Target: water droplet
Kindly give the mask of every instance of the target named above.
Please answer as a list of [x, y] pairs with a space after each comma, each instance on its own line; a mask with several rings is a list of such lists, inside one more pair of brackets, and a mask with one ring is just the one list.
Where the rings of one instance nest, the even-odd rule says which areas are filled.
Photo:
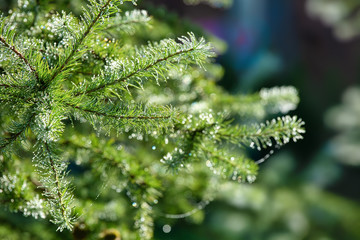
[[210, 168], [212, 167], [212, 164], [210, 160], [207, 160], [206, 162], [206, 166]]
[[152, 146], [152, 150], [156, 150], [156, 146]]
[[138, 206], [139, 205], [135, 202], [133, 202], [132, 205], [133, 207], [137, 208]]
[[164, 228], [162, 228], [164, 233], [169, 233], [171, 230], [171, 226], [167, 224], [162, 227]]
[[248, 175], [247, 177], [247, 181], [250, 183], [252, 183], [256, 180], [256, 176], [254, 175]]

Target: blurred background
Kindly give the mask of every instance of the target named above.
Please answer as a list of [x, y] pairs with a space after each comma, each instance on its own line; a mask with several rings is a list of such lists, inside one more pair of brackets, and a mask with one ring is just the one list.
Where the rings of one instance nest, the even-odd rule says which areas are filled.
[[[143, 0], [144, 5], [153, 3], [157, 9], [150, 10], [150, 14], [162, 14], [169, 19], [177, 15], [187, 22], [195, 23], [227, 44], [227, 50], [216, 59], [225, 68], [225, 74], [220, 83], [227, 90], [234, 93], [248, 93], [257, 91], [264, 87], [284, 86], [293, 85], [299, 90], [301, 103], [294, 113], [306, 121], [306, 132], [305, 139], [295, 144], [289, 144], [277, 151], [261, 165], [257, 181], [251, 185], [230, 183], [218, 190], [218, 197], [202, 210], [190, 212], [191, 217], [182, 218], [178, 221], [164, 217], [156, 222], [155, 239], [170, 240], [184, 239], [191, 240], [296, 240], [300, 239], [321, 240], [351, 240], [360, 239], [360, 58], [360, 0], [234, 0], [230, 8], [201, 4], [194, 6], [186, 5], [183, 0]], [[250, 152], [254, 159], [262, 159], [268, 152]], [[10, 5], [8, 0], [0, 0], [0, 6], [6, 12]], [[166, 10], [159, 10], [162, 5]]]
[[[360, 1], [353, 0], [235, 0], [230, 8], [214, 8], [204, 4], [189, 6], [178, 0], [152, 0], [155, 4], [160, 4], [183, 18], [194, 22], [227, 43], [227, 51], [216, 59], [225, 67], [225, 75], [220, 84], [232, 93], [249, 93], [265, 87], [288, 85], [296, 86], [300, 93], [301, 103], [295, 113], [305, 120], [307, 132], [303, 141], [282, 148], [261, 165], [258, 180], [252, 185], [230, 184], [220, 191], [219, 197], [204, 209], [204, 222], [200, 225], [193, 224], [191, 219], [185, 218], [172, 227], [170, 220], [164, 219], [163, 225], [158, 225], [157, 236], [162, 239], [266, 239], [277, 240], [316, 239], [360, 239], [360, 87]], [[267, 152], [251, 153], [255, 159], [263, 157]]]

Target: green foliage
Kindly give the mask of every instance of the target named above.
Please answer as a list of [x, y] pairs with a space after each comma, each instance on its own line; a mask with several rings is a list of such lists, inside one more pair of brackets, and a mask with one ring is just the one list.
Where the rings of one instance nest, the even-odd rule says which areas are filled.
[[[193, 202], [212, 199], [207, 196], [212, 187], [227, 181], [255, 182], [259, 164], [246, 156], [247, 147], [255, 147], [259, 150], [276, 147], [302, 138], [304, 122], [296, 117], [287, 116], [279, 117], [274, 115], [287, 113], [295, 108], [299, 101], [297, 91], [291, 87], [264, 89], [257, 93], [249, 95], [230, 95], [215, 84], [222, 76], [222, 68], [210, 61], [215, 56], [213, 46], [192, 33], [175, 39], [160, 39], [146, 43], [138, 33], [139, 29], [152, 27], [156, 30], [161, 19], [152, 22], [146, 11], [133, 9], [131, 5], [125, 6], [124, 1], [91, 0], [78, 17], [71, 13], [50, 11], [46, 1], [19, 1], [20, 7], [1, 19], [0, 38], [0, 134], [0, 201], [8, 210], [37, 218], [45, 218], [56, 225], [60, 232], [66, 229], [71, 231], [75, 239], [103, 237], [120, 232], [123, 239], [149, 239], [153, 237], [154, 221], [164, 215], [164, 211], [175, 213], [190, 211], [194, 206]], [[30, 232], [31, 237], [49, 239], [40, 234]], [[275, 119], [259, 123], [270, 115]], [[58, 238], [69, 236], [66, 232]]]
[[359, 35], [359, 16], [358, 12], [359, 6], [359, 2], [356, 0], [307, 0], [306, 7], [308, 12], [311, 17], [318, 18], [324, 22], [327, 25], [331, 26], [335, 35], [338, 39], [347, 41], [356, 37]]
[[[276, 154], [261, 170], [261, 177], [255, 184], [239, 186], [232, 182], [225, 183], [217, 200], [222, 202], [215, 208], [210, 209], [207, 223], [209, 230], [225, 236], [222, 238], [227, 240], [238, 239], [317, 239], [321, 238], [328, 239], [358, 239], [360, 235], [359, 227], [360, 221], [360, 210], [358, 202], [338, 195], [324, 189], [313, 182], [322, 177], [329, 179], [329, 172], [323, 173], [313, 164], [318, 161], [314, 158], [311, 166], [307, 168], [305, 172], [313, 172], [313, 176], [295, 180], [292, 176], [298, 173], [296, 156], [289, 152], [283, 151]], [[328, 164], [332, 160], [328, 158], [321, 159]], [[320, 166], [326, 169], [326, 165]]]
[[343, 95], [343, 100], [341, 105], [333, 107], [327, 112], [325, 120], [328, 125], [339, 133], [331, 142], [333, 153], [337, 159], [347, 164], [354, 165], [360, 165], [359, 144], [360, 146], [359, 137], [360, 133], [359, 128], [360, 124], [359, 117], [360, 113], [358, 105], [360, 98], [360, 91], [358, 87], [350, 87]]

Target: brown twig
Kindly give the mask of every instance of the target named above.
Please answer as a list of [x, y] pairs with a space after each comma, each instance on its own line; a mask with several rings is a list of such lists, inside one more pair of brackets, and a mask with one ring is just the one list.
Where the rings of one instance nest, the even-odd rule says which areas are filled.
[[26, 58], [25, 58], [23, 54], [18, 51], [14, 46], [12, 46], [8, 43], [6, 41], [2, 36], [0, 36], [0, 40], [5, 46], [6, 47], [16, 54], [30, 69], [34, 74], [37, 80], [39, 80], [39, 77], [37, 72], [33, 66], [32, 67]]

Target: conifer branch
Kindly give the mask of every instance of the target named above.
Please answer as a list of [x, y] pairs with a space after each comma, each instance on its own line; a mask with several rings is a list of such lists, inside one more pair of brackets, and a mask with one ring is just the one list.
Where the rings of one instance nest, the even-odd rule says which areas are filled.
[[[155, 78], [158, 83], [160, 78], [166, 80], [165, 76], [169, 69], [180, 68], [179, 64], [189, 65], [194, 63], [201, 66], [205, 62], [211, 57], [214, 56], [211, 45], [205, 42], [205, 40], [201, 37], [198, 41], [193, 34], [189, 32], [189, 37], [184, 36], [177, 39], [182, 43], [179, 43], [172, 39], [167, 39], [163, 40], [158, 43], [150, 44], [137, 50], [134, 56], [123, 60], [117, 59], [109, 61], [104, 70], [99, 75], [95, 76], [88, 82], [83, 82], [74, 88], [72, 92], [73, 96], [88, 95], [111, 86], [121, 83], [125, 86], [118, 86], [118, 89], [128, 91], [128, 86], [140, 87], [141, 88], [143, 80]], [[129, 81], [134, 79], [134, 84]], [[177, 66], [174, 62], [178, 63]]]
[[227, 164], [231, 165], [233, 168], [237, 168], [239, 166], [233, 161], [229, 160], [229, 159], [219, 155], [220, 154], [217, 154], [211, 151], [207, 145], [207, 147], [203, 145], [200, 145], [199, 148], [201, 150], [205, 153], [209, 154], [212, 157], [220, 158], [219, 159]]
[[60, 110], [59, 105], [49, 100], [48, 96], [44, 96], [39, 102], [36, 110], [41, 109], [41, 112], [37, 113], [31, 127], [32, 131], [36, 137], [37, 141], [35, 145], [35, 149], [33, 161], [37, 171], [40, 177], [40, 181], [45, 189], [43, 193], [49, 206], [49, 212], [52, 217], [51, 221], [56, 224], [58, 224], [58, 230], [62, 231], [65, 228], [72, 230], [72, 225], [75, 218], [73, 214], [72, 206], [73, 196], [71, 192], [70, 185], [66, 179], [67, 171], [66, 173], [67, 164], [60, 157], [58, 146], [56, 143], [61, 136], [64, 130], [64, 123], [63, 125], [64, 115]]
[[[119, 14], [121, 4], [132, 0], [90, 0], [79, 19], [73, 13], [47, 14], [32, 6], [25, 9], [25, 4], [5, 21], [1, 17], [0, 34], [0, 62], [4, 69], [0, 69], [0, 130], [3, 135], [0, 139], [0, 191], [0, 201], [27, 216], [48, 218], [60, 230], [69, 229], [76, 236], [79, 225], [73, 225], [77, 219], [73, 191], [68, 172], [69, 161], [74, 161], [74, 184], [82, 188], [95, 185], [100, 189], [79, 192], [76, 202], [83, 214], [81, 220], [89, 229], [87, 239], [97, 238], [99, 228], [90, 225], [102, 220], [106, 229], [129, 212], [134, 213], [133, 222], [138, 232], [125, 221], [123, 227], [129, 238], [149, 240], [153, 238], [154, 214], [153, 206], [159, 203], [159, 209], [166, 207], [172, 196], [179, 196], [178, 204], [174, 204], [174, 212], [182, 209], [181, 203], [190, 201], [184, 194], [194, 190], [194, 196], [202, 198], [209, 185], [223, 182], [222, 178], [243, 182], [253, 182], [256, 177], [258, 164], [246, 157], [242, 149], [238, 149], [233, 145], [263, 148], [301, 139], [304, 132], [302, 120], [287, 116], [263, 124], [241, 125], [226, 120], [235, 116], [255, 118], [265, 117], [269, 113], [285, 113], [295, 108], [299, 101], [296, 89], [289, 87], [263, 90], [256, 94], [232, 96], [219, 88], [215, 83], [222, 75], [222, 67], [209, 63], [209, 59], [215, 56], [212, 45], [203, 38], [198, 38], [192, 33], [176, 39], [165, 39], [136, 47], [134, 43], [143, 42], [143, 35], [128, 37], [141, 25], [148, 26], [151, 19], [144, 10], [135, 10]], [[180, 181], [175, 175], [167, 174], [161, 162], [174, 172], [195, 163], [192, 177], [201, 176], [201, 179]], [[108, 199], [114, 197], [114, 192], [107, 188], [109, 182], [117, 193], [127, 191], [116, 198], [116, 203], [124, 202], [124, 197], [131, 201], [128, 207], [123, 204], [109, 204]], [[198, 2], [224, 3], [230, 0], [188, 0]], [[122, 41], [107, 41], [107, 32], [116, 38], [121, 37]], [[88, 206], [89, 197], [97, 202]], [[160, 85], [160, 81], [166, 82], [166, 86], [160, 87], [154, 84]], [[11, 153], [19, 149], [19, 156]], [[38, 196], [38, 191], [42, 191], [42, 200]], [[18, 26], [25, 31], [14, 31]], [[14, 184], [17, 176], [21, 180]]]
[[51, 164], [51, 169], [53, 173], [55, 183], [57, 195], [59, 199], [60, 203], [59, 205], [60, 205], [62, 216], [63, 216], [65, 220], [67, 217], [65, 213], [65, 207], [63, 203], [63, 201], [59, 180], [58, 172], [57, 172], [53, 158], [51, 156], [51, 151], [50, 151], [48, 143], [44, 142], [44, 144], [46, 148], [46, 150], [49, 156], [50, 166]]
[[4, 139], [0, 142], [0, 149], [2, 149], [9, 145], [10, 144], [18, 138], [22, 133], [25, 129], [26, 128], [22, 129], [18, 132], [13, 134], [11, 134], [11, 136]]
[[107, 84], [103, 84], [95, 88], [91, 89], [88, 90], [83, 93], [81, 92], [76, 93], [73, 95], [78, 96], [84, 94], [86, 95], [100, 90], [106, 87], [114, 85], [118, 83], [127, 81], [129, 79], [137, 74], [141, 72], [146, 71], [151, 68], [160, 63], [168, 60], [173, 57], [190, 52], [194, 50], [194, 48], [191, 48], [191, 49], [179, 51], [175, 53], [169, 55], [163, 58], [161, 58], [143, 68], [137, 70], [128, 74], [128, 75], [116, 80], [112, 82]]
[[23, 86], [21, 86], [9, 84], [0, 84], [0, 87], [9, 88], [20, 88], [20, 89], [25, 87]]
[[[296, 109], [299, 102], [299, 98], [297, 90], [293, 87], [287, 87], [275, 87], [267, 89], [265, 88], [261, 89], [260, 92], [252, 94], [246, 95], [233, 95], [225, 93], [219, 93], [221, 98], [214, 97], [212, 103], [212, 107], [216, 109], [220, 106], [225, 110], [234, 114], [249, 118], [252, 117], [256, 119], [262, 119], [268, 114], [273, 114], [280, 113], [285, 114], [292, 110]], [[231, 104], [234, 102], [238, 102], [240, 104]]]
[[14, 46], [12, 46], [8, 43], [6, 41], [1, 35], [0, 37], [0, 41], [3, 43], [5, 47], [9, 49], [17, 55], [19, 59], [21, 59], [29, 68], [36, 78], [38, 81], [39, 79], [39, 77], [37, 72], [34, 67], [32, 67], [30, 63], [28, 61], [24, 56], [23, 54], [18, 51]]
[[[20, 124], [21, 125], [23, 125], [14, 133], [10, 133], [10, 135], [11, 136], [0, 139], [0, 150], [2, 150], [17, 140], [24, 132], [30, 125], [32, 121], [35, 116], [35, 114], [33, 114], [24, 122], [26, 123]], [[19, 124], [14, 124], [15, 126], [13, 127], [19, 127], [19, 125]]]
[[75, 45], [70, 53], [62, 65], [58, 68], [57, 69], [50, 78], [50, 79], [47, 84], [47, 86], [55, 79], [57, 75], [61, 73], [63, 70], [68, 64], [72, 58], [73, 56], [77, 51], [79, 47], [83, 42], [99, 19], [105, 10], [109, 5], [112, 0], [108, 0], [101, 8], [99, 12], [96, 17], [95, 17], [82, 35], [80, 39], [75, 43]]
[[175, 130], [178, 132], [181, 132], [181, 138], [184, 138], [183, 142], [177, 145], [173, 152], [166, 155], [159, 161], [167, 165], [168, 170], [175, 172], [177, 172], [180, 167], [183, 167], [192, 160], [192, 156], [193, 152], [198, 152], [198, 146], [204, 139], [203, 131], [214, 126], [214, 123], [209, 125], [201, 126], [195, 129], [190, 128], [181, 129], [185, 126], [175, 126]]
[[258, 168], [258, 165], [253, 161], [237, 154], [233, 156], [229, 156], [226, 150], [219, 149], [210, 143], [203, 143], [198, 146], [199, 151], [198, 154], [199, 154], [198, 158], [203, 159], [207, 159], [206, 165], [209, 169], [226, 177], [234, 181], [243, 182], [247, 182], [251, 183], [255, 181]]
[[291, 139], [295, 142], [303, 138], [302, 134], [306, 133], [303, 127], [305, 123], [300, 119], [296, 117], [285, 116], [283, 117], [279, 117], [270, 121], [266, 121], [266, 124], [255, 124], [251, 126], [244, 126], [224, 127], [219, 130], [217, 134], [217, 138], [222, 140], [226, 140], [231, 142], [235, 144], [243, 144], [252, 148], [258, 147], [256, 148], [261, 151], [261, 148], [265, 148], [273, 146], [272, 140], [274, 140], [276, 145], [281, 146], [289, 142]]
[[72, 105], [67, 103], [66, 105], [79, 110], [90, 113], [100, 116], [108, 117], [118, 119], [130, 119], [141, 120], [145, 120], [164, 119], [168, 119], [172, 116], [166, 115], [168, 116], [148, 116], [142, 115], [138, 116], [134, 116], [118, 115], [108, 114], [104, 112], [97, 111], [89, 109], [83, 108], [79, 106]]
[[65, 179], [66, 175], [66, 164], [62, 162], [58, 155], [55, 151], [57, 150], [55, 144], [41, 140], [40, 140], [35, 144], [36, 150], [33, 160], [40, 176], [40, 182], [45, 189], [43, 193], [49, 206], [49, 212], [52, 218], [51, 221], [56, 224], [58, 224], [58, 230], [62, 231], [65, 228], [72, 230], [74, 221], [76, 218], [73, 213], [72, 207], [73, 197], [69, 186], [69, 182]]
[[[73, 145], [78, 149], [86, 149], [89, 156], [89, 162], [86, 162], [98, 175], [103, 176], [104, 166], [106, 166], [106, 172], [112, 171], [116, 177], [116, 182], [123, 182], [129, 198], [137, 209], [137, 213], [135, 219], [135, 226], [139, 231], [140, 239], [151, 239], [153, 232], [152, 210], [151, 204], [161, 195], [159, 181], [155, 176], [150, 177], [150, 172], [139, 170], [145, 168], [137, 160], [139, 159], [124, 151], [117, 151], [114, 145], [110, 147], [107, 143], [95, 144], [91, 141], [91, 146], [85, 146], [80, 139], [75, 140], [73, 139], [65, 142], [62, 144]], [[104, 181], [111, 181], [108, 178]], [[80, 156], [77, 153], [76, 156]], [[133, 169], [139, 169], [136, 171]]]
[[127, 131], [131, 129], [137, 129], [142, 131], [167, 129], [167, 128], [172, 126], [177, 114], [176, 110], [170, 107], [156, 106], [149, 106], [145, 104], [109, 104], [104, 104], [95, 99], [83, 103], [69, 102], [63, 102], [64, 106], [69, 107], [76, 118], [88, 121], [93, 126], [95, 130], [104, 130], [110, 134], [114, 128], [119, 132]]
[[20, 169], [21, 170], [17, 169], [15, 173], [13, 169], [1, 169], [0, 178], [0, 203], [3, 205], [2, 208], [6, 207], [12, 210], [16, 205], [16, 208], [26, 216], [31, 216], [37, 219], [38, 217], [42, 218], [46, 218], [46, 209], [44, 209], [43, 201], [41, 200], [36, 192], [37, 188], [29, 184], [30, 182], [30, 177], [23, 171], [27, 168], [22, 167], [27, 163], [23, 163]]

